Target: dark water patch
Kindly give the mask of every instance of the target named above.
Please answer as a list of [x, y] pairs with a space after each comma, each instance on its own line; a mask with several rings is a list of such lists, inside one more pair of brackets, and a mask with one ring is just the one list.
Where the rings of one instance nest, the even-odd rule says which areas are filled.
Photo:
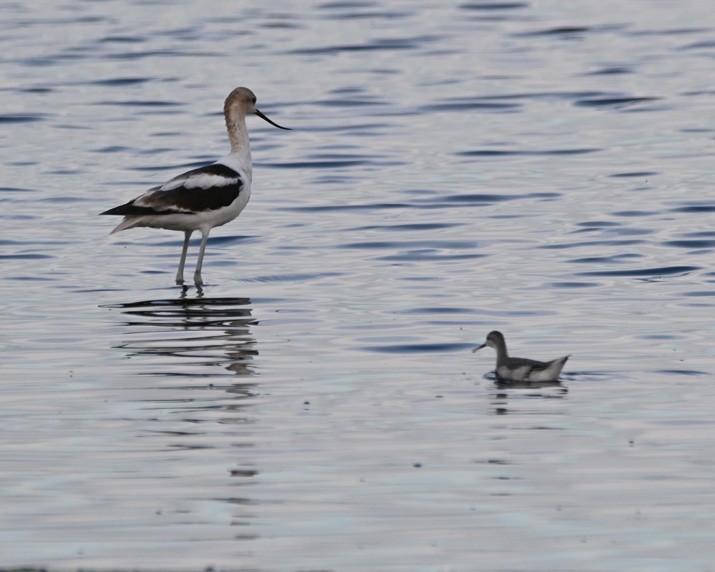
[[598, 287], [602, 285], [597, 282], [584, 282], [564, 281], [559, 282], [553, 282], [547, 285], [550, 287], [557, 288], [575, 289], [582, 288], [587, 288]]
[[331, 152], [329, 153], [314, 153], [305, 156], [309, 159], [322, 160], [334, 160], [339, 161], [346, 160], [379, 161], [379, 156], [364, 154], [352, 154]]
[[34, 275], [30, 276], [10, 276], [4, 277], [5, 280], [9, 280], [21, 282], [25, 281], [30, 282], [59, 282], [60, 280], [59, 278], [51, 277], [41, 277]]
[[302, 130], [318, 133], [338, 133], [343, 134], [347, 132], [355, 136], [371, 137], [378, 133], [386, 130], [386, 124], [370, 123], [356, 123], [351, 125], [347, 124], [338, 126], [332, 125], [312, 125], [308, 127], [301, 127]]
[[176, 58], [187, 57], [192, 58], [196, 57], [211, 58], [219, 58], [223, 56], [221, 52], [193, 50], [159, 49], [157, 50], [141, 50], [130, 52], [125, 52], [105, 54], [99, 57], [109, 60], [130, 61], [145, 59], [162, 58]]
[[689, 28], [668, 28], [652, 30], [629, 30], [626, 35], [633, 36], [662, 36], [685, 35], [705, 33], [709, 33], [713, 30], [710, 28], [699, 28], [691, 27]]
[[302, 282], [320, 279], [338, 277], [343, 275], [343, 273], [337, 272], [318, 272], [314, 273], [306, 273], [284, 274], [265, 275], [247, 279], [243, 280], [249, 282]]
[[[713, 133], [714, 129], [710, 128], [700, 127], [694, 127], [690, 128], [683, 128], [678, 131], [685, 133]], [[706, 95], [715, 95], [715, 90], [711, 91], [707, 91]]]
[[305, 30], [304, 26], [298, 24], [298, 23], [286, 21], [277, 21], [264, 21], [259, 24], [260, 28], [271, 30], [271, 29], [286, 30]]
[[397, 51], [409, 50], [418, 48], [422, 48], [426, 45], [442, 39], [442, 36], [432, 35], [424, 35], [422, 36], [414, 36], [407, 38], [388, 38], [376, 39], [363, 44], [338, 44], [330, 46], [311, 48], [300, 48], [286, 52], [295, 55], [333, 55], [345, 52]]
[[688, 297], [698, 298], [709, 297], [715, 297], [715, 289], [710, 291], [697, 291], [683, 292], [682, 295]]
[[620, 223], [611, 221], [586, 221], [584, 222], [580, 222], [575, 225], [577, 226], [584, 227], [590, 229], [596, 228], [597, 229], [602, 228], [615, 227], [620, 226]]
[[629, 210], [625, 211], [620, 211], [609, 213], [613, 216], [625, 217], [632, 218], [645, 217], [652, 216], [659, 213], [651, 211]]
[[[278, 210], [293, 212], [355, 211], [387, 210], [392, 209], [428, 209], [461, 207], [468, 206], [481, 207], [501, 202], [525, 199], [549, 201], [560, 197], [560, 193], [536, 193], [521, 195], [497, 195], [477, 193], [468, 194], [450, 195], [435, 198], [416, 199], [409, 203], [379, 203], [344, 205], [331, 205], [284, 207], [278, 207]], [[523, 216], [518, 213], [515, 217]]]
[[435, 249], [420, 249], [398, 254], [378, 257], [376, 260], [396, 262], [416, 262], [439, 261], [447, 261], [474, 260], [486, 257], [486, 254], [448, 254], [442, 253]]
[[100, 80], [96, 80], [91, 84], [95, 85], [113, 87], [123, 87], [140, 84], [152, 81], [152, 78], [144, 77], [129, 77], [125, 78], [113, 78]]
[[[220, 236], [210, 237], [208, 241], [209, 245], [220, 245], [225, 246], [255, 241], [260, 239], [260, 237], [256, 235], [228, 235], [226, 236]], [[171, 244], [180, 244], [182, 241], [175, 241]]]
[[[361, 107], [381, 105], [387, 105], [387, 102], [378, 99], [371, 96], [366, 96], [364, 97], [344, 97], [333, 99], [326, 99], [318, 101], [316, 105], [328, 107]], [[356, 127], [363, 128], [373, 128], [378, 126], [376, 125], [363, 124], [359, 126], [353, 126], [350, 128], [355, 129]], [[334, 127], [330, 128], [327, 127], [322, 130], [336, 130]], [[346, 128], [341, 126], [338, 130], [342, 131]]]
[[552, 36], [569, 36], [578, 35], [594, 31], [599, 31], [599, 29], [594, 27], [578, 26], [562, 26], [558, 27], [549, 28], [542, 30], [523, 32], [515, 34], [513, 35], [517, 37], [529, 37]]
[[708, 213], [715, 212], [715, 204], [694, 203], [692, 204], [675, 208], [670, 212], [691, 213], [696, 214], [704, 213]]
[[472, 308], [452, 307], [419, 307], [405, 310], [399, 310], [395, 312], [395, 314], [408, 315], [415, 315], [432, 314], [436, 315], [449, 314], [468, 314], [473, 312]]
[[394, 344], [371, 346], [363, 346], [356, 349], [377, 353], [404, 354], [438, 353], [464, 351], [473, 347], [473, 344], [461, 343], [416, 343], [412, 344]]
[[706, 49], [708, 50], [715, 49], [715, 40], [708, 40], [704, 41], [696, 42], [688, 44], [679, 48], [681, 50], [695, 50]]
[[542, 100], [572, 101], [587, 98], [593, 98], [606, 95], [606, 92], [596, 91], [536, 91], [532, 92], [523, 92], [495, 94], [487, 96], [480, 96], [479, 100], [505, 101], [517, 99], [520, 100]]
[[474, 241], [452, 241], [427, 240], [423, 241], [369, 241], [339, 244], [334, 248], [351, 249], [389, 249], [411, 247], [415, 248], [450, 249], [471, 249], [476, 247], [477, 243]]
[[638, 104], [661, 100], [663, 98], [650, 96], [645, 96], [643, 97], [610, 97], [586, 99], [582, 99], [575, 102], [575, 105], [583, 107], [602, 108], [617, 108], [615, 109], [630, 107]]
[[162, 100], [126, 100], [106, 101], [97, 101], [97, 105], [125, 106], [128, 107], [176, 107], [184, 105], [183, 103], [174, 101]]
[[[690, 91], [683, 91], [680, 95], [687, 97], [707, 97], [709, 98], [715, 95], [715, 90], [694, 90]], [[702, 128], [683, 128], [678, 131], [685, 133], [708, 133], [712, 132], [712, 129]]]
[[374, 7], [379, 5], [378, 2], [368, 0], [364, 1], [348, 0], [337, 0], [339, 1], [326, 2], [318, 5], [317, 8], [330, 10], [337, 9], [355, 9], [369, 7]]
[[715, 238], [715, 231], [694, 231], [692, 232], [688, 232], [683, 234], [684, 237], [691, 238]]
[[472, 157], [485, 157], [487, 158], [517, 156], [558, 156], [579, 155], [593, 153], [603, 150], [599, 148], [575, 148], [573, 149], [530, 150], [502, 149], [482, 149], [456, 152], [455, 156]]
[[137, 36], [127, 36], [113, 35], [111, 36], [106, 36], [97, 40], [100, 43], [113, 43], [122, 44], [141, 43], [147, 41], [147, 37]]
[[[466, 193], [464, 194], [457, 194], [440, 197], [439, 202], [442, 203], [459, 203], [482, 204], [486, 205], [518, 199], [523, 197], [523, 195], [502, 195], [479, 193]], [[420, 199], [424, 202], [425, 201], [433, 202], [435, 199]]]
[[427, 105], [418, 108], [418, 113], [429, 113], [445, 111], [476, 111], [480, 110], [489, 111], [513, 111], [521, 108], [523, 106], [518, 103], [509, 103], [490, 100], [486, 100], [479, 98], [470, 99], [468, 98], [456, 98], [451, 100]]
[[[284, 169], [299, 169], [303, 170], [318, 169], [329, 169], [355, 167], [365, 165], [375, 165], [376, 163], [371, 160], [365, 160], [356, 159], [352, 160], [309, 161], [285, 162], [266, 162], [256, 163], [256, 165], [269, 168]], [[388, 163], [381, 163], [384, 165], [388, 165]]]
[[[65, 195], [67, 196], [47, 197], [38, 199], [38, 203], [53, 204], [71, 204], [85, 202], [94, 202], [94, 199], [87, 196], [81, 197], [77, 196]], [[80, 169], [72, 170], [66, 169], [50, 170], [50, 174], [65, 175], [73, 175], [82, 171]]]
[[0, 114], [0, 125], [5, 124], [9, 124], [30, 123], [45, 120], [50, 117], [48, 114], [40, 113], [18, 113], [14, 114]]
[[53, 246], [57, 244], [57, 241], [37, 240], [24, 239], [22, 240], [4, 239], [0, 239], [0, 246], [14, 246], [18, 247], [39, 246]]
[[637, 171], [635, 172], [629, 172], [617, 173], [609, 175], [609, 177], [614, 178], [645, 178], [657, 175], [660, 173], [653, 171]]
[[621, 75], [634, 73], [634, 70], [628, 67], [622, 66], [609, 66], [593, 71], [583, 74], [587, 76], [598, 75]]
[[621, 263], [636, 259], [642, 258], [644, 255], [633, 253], [625, 253], [623, 254], [618, 254], [610, 256], [605, 256], [587, 257], [569, 260], [568, 262], [575, 263], [602, 264], [605, 263]]
[[706, 375], [710, 375], [710, 372], [707, 372], [695, 370], [668, 369], [667, 369], [658, 370], [654, 373], [669, 375], [695, 376]]
[[500, 220], [519, 219], [524, 218], [530, 216], [524, 213], [513, 213], [511, 214], [488, 214], [488, 218], [492, 220]]
[[455, 227], [464, 225], [461, 223], [409, 223], [407, 224], [385, 225], [375, 225], [359, 227], [355, 227], [347, 230], [351, 232], [368, 231], [425, 231], [438, 230]]
[[29, 87], [17, 89], [20, 93], [39, 94], [45, 94], [52, 93], [56, 90], [48, 87], [43, 87], [38, 86], [34, 87]]
[[15, 187], [8, 187], [0, 186], [0, 193], [9, 193], [20, 192], [24, 193], [27, 192], [36, 192], [37, 190], [38, 189], [34, 189]]
[[349, 86], [336, 87], [336, 88], [330, 90], [328, 93], [343, 96], [348, 95], [362, 94], [366, 94], [367, 90], [362, 86], [349, 85]]
[[278, 210], [289, 212], [307, 212], [314, 213], [336, 211], [360, 211], [383, 210], [404, 209], [414, 206], [407, 203], [372, 203], [370, 204], [336, 205], [309, 206], [289, 207], [279, 207]]
[[458, 5], [458, 8], [463, 10], [484, 11], [492, 11], [511, 10], [525, 8], [529, 6], [529, 3], [525, 2], [501, 2], [485, 1], [483, 2], [469, 2]]
[[123, 153], [131, 151], [131, 148], [123, 146], [117, 145], [113, 145], [111, 146], [104, 147], [97, 149], [93, 150], [94, 152], [101, 153]]
[[39, 56], [26, 58], [22, 60], [22, 66], [31, 68], [36, 67], [54, 67], [62, 64], [63, 61], [70, 61], [82, 59], [80, 55], [75, 55], [63, 54], [65, 55], [56, 54], [51, 56]]
[[677, 335], [657, 333], [659, 334], [651, 334], [636, 336], [638, 339], [653, 340], [673, 340], [680, 339], [681, 336]]
[[376, 20], [380, 19], [385, 20], [391, 20], [402, 19], [410, 16], [411, 12], [407, 11], [385, 10], [384, 9], [376, 10], [370, 9], [369, 4], [365, 6], [352, 6], [348, 7], [340, 6], [334, 6], [342, 12], [323, 16], [328, 19], [345, 20], [358, 20], [363, 19]]
[[698, 266], [684, 266], [671, 266], [640, 269], [602, 271], [591, 271], [578, 273], [579, 275], [586, 276], [616, 277], [620, 276], [627, 277], [650, 277], [654, 278], [666, 276], [672, 277], [688, 275], [702, 268]]
[[715, 247], [715, 238], [710, 240], [676, 240], [666, 241], [660, 244], [668, 246], [679, 248], [692, 249], [707, 249]]
[[499, 195], [495, 194], [473, 193], [465, 193], [443, 196], [436, 199], [421, 199], [415, 200], [415, 206], [421, 205], [425, 205], [433, 208], [438, 207], [450, 207], [456, 205], [461, 205], [468, 204], [476, 206], [484, 206], [496, 203], [518, 200], [530, 199], [545, 200], [551, 200], [562, 196], [558, 193], [542, 193], [520, 194], [507, 194]]
[[610, 229], [610, 233], [621, 236], [635, 236], [651, 234], [656, 232], [652, 229], [637, 228], [625, 227], [617, 224], [609, 227], [600, 227], [582, 228], [571, 232], [575, 234], [591, 232], [596, 232], [605, 228]]

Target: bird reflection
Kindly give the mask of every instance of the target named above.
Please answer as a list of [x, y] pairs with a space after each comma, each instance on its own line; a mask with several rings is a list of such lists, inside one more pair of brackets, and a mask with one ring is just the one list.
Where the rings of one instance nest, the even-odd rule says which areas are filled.
[[[146, 300], [116, 304], [108, 307], [120, 309], [123, 320], [123, 340], [117, 347], [127, 354], [127, 370], [150, 380], [148, 386], [127, 389], [129, 399], [140, 399], [149, 413], [147, 418], [136, 423], [137, 435], [154, 440], [156, 451], [215, 451], [215, 457], [202, 457], [208, 462], [212, 458], [219, 473], [229, 476], [232, 486], [251, 484], [258, 472], [251, 455], [238, 453], [250, 451], [254, 443], [251, 428], [257, 422], [251, 411], [258, 395], [253, 363], [258, 351], [251, 330], [258, 322], [252, 317], [251, 299], [238, 297], [205, 297], [199, 290], [196, 297], [190, 299], [185, 288], [179, 298]], [[216, 491], [209, 491], [209, 498], [230, 504], [235, 512], [232, 525], [248, 525], [252, 524], [251, 500], [243, 497], [216, 495]], [[190, 463], [190, 457], [174, 457], [174, 477], [180, 478], [185, 465]], [[236, 538], [251, 538], [256, 536], [249, 530]], [[171, 463], [165, 455], [154, 462]]]
[[[142, 372], [146, 375], [213, 377], [227, 374], [216, 370], [214, 366], [220, 366], [231, 375], [248, 376], [254, 373], [250, 366], [258, 352], [250, 328], [257, 323], [252, 316], [251, 302], [249, 298], [232, 297], [210, 298], [199, 293], [196, 298], [188, 298], [183, 290], [181, 298], [146, 300], [117, 304], [108, 307], [119, 308], [128, 319], [123, 325], [130, 327], [126, 340], [117, 347], [126, 350], [129, 358], [142, 356], [155, 358], [146, 362], [152, 369]], [[234, 384], [228, 391], [242, 393], [240, 386]]]
[[529, 399], [561, 399], [567, 396], [569, 390], [560, 381], [550, 382], [510, 382], [500, 381], [495, 374], [491, 374], [484, 377], [493, 381], [497, 391], [490, 394], [491, 404], [494, 408], [495, 415], [506, 415], [510, 413], [509, 405], [509, 401]]

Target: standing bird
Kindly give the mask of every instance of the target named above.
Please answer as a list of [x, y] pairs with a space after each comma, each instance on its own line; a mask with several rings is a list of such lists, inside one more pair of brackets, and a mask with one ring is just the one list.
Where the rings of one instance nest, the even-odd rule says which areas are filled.
[[176, 284], [184, 284], [183, 273], [190, 238], [193, 232], [199, 230], [202, 238], [194, 276], [195, 285], [204, 284], [200, 273], [210, 230], [214, 227], [224, 225], [237, 217], [247, 205], [250, 197], [252, 174], [252, 166], [249, 136], [245, 120], [246, 114], [254, 114], [280, 129], [290, 129], [281, 126], [271, 120], [256, 108], [256, 95], [246, 87], [237, 87], [225, 99], [224, 114], [231, 148], [230, 153], [215, 163], [188, 171], [126, 203], [101, 213], [101, 215], [124, 215], [123, 221], [112, 230], [112, 234], [119, 231], [137, 227], [148, 227], [184, 231], [184, 241], [176, 279]]
[[496, 373], [500, 381], [527, 382], [556, 382], [566, 362], [570, 356], [565, 356], [548, 362], [544, 362], [523, 358], [509, 357], [505, 340], [502, 333], [498, 331], [492, 331], [487, 336], [485, 343], [473, 349], [473, 353], [487, 346], [494, 348], [497, 352]]

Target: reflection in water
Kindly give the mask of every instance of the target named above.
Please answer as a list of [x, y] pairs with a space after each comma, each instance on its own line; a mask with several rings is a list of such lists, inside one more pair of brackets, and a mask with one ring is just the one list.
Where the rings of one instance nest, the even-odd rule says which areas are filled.
[[[131, 318], [123, 324], [131, 328], [125, 341], [117, 347], [126, 350], [129, 358], [140, 356], [155, 358], [160, 357], [169, 359], [150, 359], [151, 368], [156, 368], [158, 364], [164, 366], [160, 371], [154, 369], [141, 372], [145, 375], [209, 377], [226, 374], [212, 369], [212, 366], [220, 366], [234, 375], [244, 376], [252, 375], [251, 362], [258, 353], [255, 340], [251, 334], [250, 327], [255, 324], [249, 298], [211, 298], [205, 297], [185, 298], [185, 290], [181, 298], [138, 301], [108, 306], [121, 309], [123, 313]], [[233, 393], [244, 393], [240, 388], [249, 384], [234, 384], [227, 390]]]
[[[124, 340], [117, 347], [125, 351], [129, 360], [137, 360], [138, 375], [149, 377], [152, 381], [140, 398], [150, 412], [150, 416], [137, 426], [138, 435], [155, 440], [156, 457], [152, 460], [155, 467], [168, 463], [167, 474], [178, 480], [186, 473], [188, 482], [192, 482], [191, 466], [195, 463], [194, 454], [201, 451], [203, 461], [214, 481], [214, 486], [204, 488], [208, 502], [218, 502], [233, 507], [233, 525], [250, 525], [254, 516], [248, 508], [251, 504], [251, 499], [218, 493], [220, 487], [250, 484], [258, 473], [252, 456], [245, 456], [254, 443], [250, 428], [256, 423], [254, 417], [249, 414], [257, 395], [252, 364], [258, 350], [250, 328], [258, 323], [252, 316], [250, 298], [217, 298], [203, 297], [201, 291], [196, 298], [187, 298], [185, 289], [181, 298], [173, 299], [145, 300], [106, 306], [119, 309], [126, 318]], [[219, 378], [229, 383], [176, 384], [176, 379], [185, 380], [194, 378]], [[257, 535], [247, 532], [236, 539], [253, 539]], [[167, 458], [165, 454], [167, 450], [174, 454], [181, 450], [184, 454]]]
[[[495, 415], [505, 415], [510, 413], [508, 405], [510, 399], [514, 400], [535, 399], [561, 399], [567, 396], [569, 390], [560, 381], [550, 382], [509, 382], [499, 381], [495, 375], [490, 376], [484, 376], [493, 379], [497, 392], [490, 394], [491, 404], [494, 408]], [[518, 390], [513, 392], [509, 390]]]

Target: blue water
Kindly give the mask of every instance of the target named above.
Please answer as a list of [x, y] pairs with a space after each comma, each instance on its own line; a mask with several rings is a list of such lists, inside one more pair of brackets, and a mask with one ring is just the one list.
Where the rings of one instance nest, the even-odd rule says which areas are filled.
[[[537, 571], [713, 570], [715, 431], [714, 127], [715, 18], [710, 1], [632, 2], [289, 2], [51, 2], [3, 4], [0, 130], [0, 275], [2, 322], [0, 342], [0, 565], [64, 570], [457, 571]], [[238, 220], [212, 232], [203, 271], [204, 292], [174, 286], [182, 235], [145, 229], [108, 236], [114, 221], [96, 215], [189, 168], [215, 160], [228, 150], [221, 112], [224, 96], [238, 84], [252, 88], [262, 110], [291, 133], [249, 117], [255, 163], [252, 201]], [[513, 354], [542, 360], [572, 354], [558, 387], [511, 388], [495, 384], [493, 350], [470, 353], [493, 328], [504, 332]]]

